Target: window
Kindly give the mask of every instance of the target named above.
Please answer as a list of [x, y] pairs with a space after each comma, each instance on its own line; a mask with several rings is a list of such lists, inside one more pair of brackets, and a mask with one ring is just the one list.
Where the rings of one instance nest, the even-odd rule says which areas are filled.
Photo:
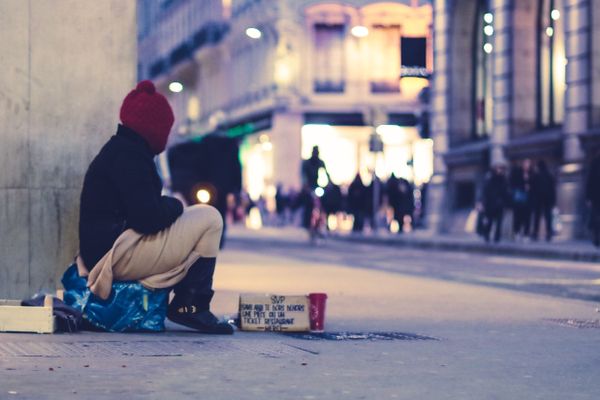
[[539, 12], [538, 37], [539, 42], [538, 59], [538, 122], [541, 127], [547, 127], [561, 124], [564, 119], [564, 102], [566, 86], [566, 66], [563, 0], [541, 0]]
[[396, 25], [382, 26], [384, 25], [374, 25], [369, 33], [369, 41], [370, 75], [371, 73], [370, 84], [372, 93], [392, 93], [399, 92], [400, 66], [400, 27]]
[[493, 127], [493, 120], [492, 73], [492, 59], [494, 27], [493, 28], [494, 17], [491, 11], [489, 0], [479, 0], [478, 9], [475, 23], [474, 64], [474, 75], [473, 118], [473, 134], [476, 138], [483, 137], [490, 135]]
[[427, 67], [427, 39], [424, 37], [401, 37], [401, 54], [402, 76], [411, 76], [424, 77], [428, 76]]
[[314, 25], [315, 44], [314, 61], [314, 90], [318, 93], [343, 93], [345, 88], [344, 42], [345, 28], [344, 24], [332, 24], [318, 23]]

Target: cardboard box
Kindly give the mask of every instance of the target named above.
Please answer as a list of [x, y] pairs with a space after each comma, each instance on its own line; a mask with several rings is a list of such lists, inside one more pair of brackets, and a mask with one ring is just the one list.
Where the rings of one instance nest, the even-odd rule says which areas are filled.
[[287, 296], [283, 295], [267, 294], [241, 294], [239, 303], [240, 329], [246, 331], [270, 331], [293, 332], [305, 332], [310, 330], [309, 317], [309, 301], [308, 296], [304, 295]]

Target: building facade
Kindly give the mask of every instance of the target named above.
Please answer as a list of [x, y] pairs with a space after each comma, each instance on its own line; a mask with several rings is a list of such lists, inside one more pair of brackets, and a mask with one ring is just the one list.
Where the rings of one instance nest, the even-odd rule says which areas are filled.
[[586, 230], [586, 214], [584, 184], [590, 159], [600, 144], [600, 3], [589, 0], [435, 0], [433, 4], [434, 22], [434, 76], [432, 84], [431, 127], [434, 144], [434, 175], [431, 180], [429, 196], [429, 227], [441, 232], [461, 230], [464, 226], [465, 218], [478, 200], [485, 174], [491, 165], [498, 163], [513, 165], [526, 158], [548, 162], [557, 180], [558, 207], [562, 223], [561, 235], [566, 238], [583, 236]]
[[[163, 0], [139, 0], [139, 60], [138, 71], [140, 79], [153, 79], [175, 107], [177, 135], [173, 135], [171, 145], [215, 133], [240, 138], [245, 187], [252, 197], [272, 193], [278, 182], [289, 188], [300, 189], [300, 160], [309, 156], [313, 146], [317, 146], [335, 184], [348, 184], [358, 172], [368, 181], [373, 170], [384, 179], [392, 173], [422, 183], [427, 182], [432, 174], [433, 147], [426, 130], [428, 104], [424, 100], [433, 66], [432, 4], [425, 0], [380, 1], [358, 0], [339, 1], [289, 0]], [[377, 154], [369, 145], [374, 129], [383, 143], [383, 152]]]

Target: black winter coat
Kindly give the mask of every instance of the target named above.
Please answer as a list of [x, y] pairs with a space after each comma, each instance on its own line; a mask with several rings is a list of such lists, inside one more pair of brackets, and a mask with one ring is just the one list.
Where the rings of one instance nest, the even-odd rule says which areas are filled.
[[183, 213], [183, 206], [179, 200], [165, 196], [161, 196], [162, 184], [153, 161], [154, 155], [144, 139], [129, 128], [119, 125], [116, 135], [110, 138], [90, 165], [85, 176], [81, 197], [79, 230], [80, 244], [80, 254], [87, 268], [91, 270], [96, 264], [112, 247], [118, 236], [125, 230], [130, 228], [142, 234], [154, 234], [170, 226]]
[[509, 203], [509, 188], [507, 179], [502, 175], [493, 172], [486, 178], [483, 189], [483, 204], [486, 214], [493, 214], [501, 212]]

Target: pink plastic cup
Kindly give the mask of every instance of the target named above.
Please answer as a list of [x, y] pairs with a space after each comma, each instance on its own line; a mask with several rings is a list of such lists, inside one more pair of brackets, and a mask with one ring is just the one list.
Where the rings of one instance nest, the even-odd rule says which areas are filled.
[[311, 331], [316, 332], [324, 332], [325, 312], [326, 306], [327, 294], [323, 293], [309, 293], [310, 308], [310, 312], [309, 316], [310, 322], [310, 327]]

